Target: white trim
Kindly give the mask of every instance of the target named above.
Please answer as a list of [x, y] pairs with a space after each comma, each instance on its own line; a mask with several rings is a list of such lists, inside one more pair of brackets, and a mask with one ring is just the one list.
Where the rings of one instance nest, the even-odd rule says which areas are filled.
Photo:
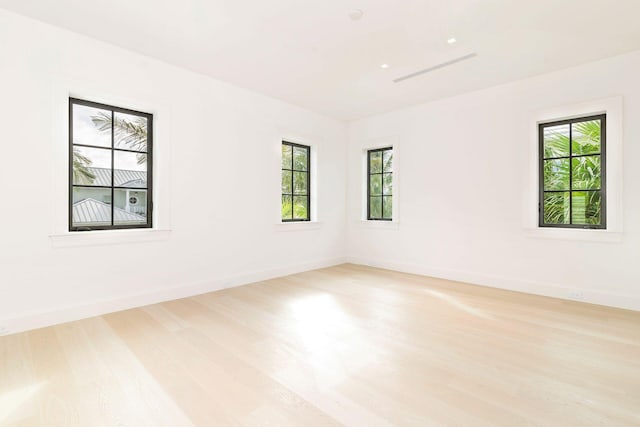
[[576, 241], [604, 243], [620, 243], [623, 239], [623, 233], [615, 232], [604, 230], [565, 229], [549, 228], [536, 228], [534, 229], [525, 229], [525, 235], [530, 238], [547, 239], [552, 239]]
[[323, 224], [322, 222], [312, 221], [299, 221], [295, 222], [282, 222], [274, 225], [276, 231], [286, 232], [291, 231], [304, 231], [317, 230], [321, 228]]
[[[80, 238], [68, 238], [68, 229], [68, 146], [69, 142], [68, 127], [69, 97], [77, 98], [154, 114], [154, 137], [153, 200], [154, 204], [153, 221], [153, 229], [162, 232], [154, 234], [158, 236], [171, 229], [171, 115], [171, 103], [157, 98], [157, 94], [141, 93], [133, 93], [129, 90], [125, 91], [116, 85], [110, 85], [108, 81], [95, 82], [84, 80], [68, 80], [62, 79], [62, 83], [55, 86], [53, 90], [52, 145], [52, 157], [50, 202], [51, 208], [50, 221], [51, 237], [54, 244], [63, 242], [82, 242], [82, 246], [91, 245], [91, 240], [99, 245], [108, 238], [98, 237], [107, 231], [83, 232], [84, 236]], [[146, 236], [150, 236], [149, 230], [137, 229]], [[123, 243], [131, 240], [122, 240]]]
[[[494, 288], [556, 298], [564, 300], [576, 301], [631, 310], [640, 311], [640, 297], [636, 295], [629, 295], [610, 293], [595, 290], [571, 288], [554, 283], [530, 281], [483, 274], [481, 273], [458, 270], [443, 269], [430, 266], [411, 264], [401, 262], [355, 257], [348, 257], [347, 262], [354, 264], [386, 269], [407, 273]], [[579, 300], [571, 297], [571, 295], [582, 295]]]
[[[623, 225], [623, 136], [623, 97], [614, 97], [589, 101], [577, 104], [549, 108], [533, 113], [530, 122], [530, 133], [529, 166], [526, 179], [527, 186], [524, 195], [524, 203], [523, 224], [524, 232], [527, 237], [584, 241], [601, 242], [618, 242], [622, 241]], [[539, 146], [538, 125], [541, 123], [593, 115], [607, 113], [607, 144], [606, 148], [607, 174], [607, 187], [606, 191], [607, 203], [607, 230], [546, 228], [538, 226], [539, 180]]]
[[361, 219], [362, 220], [356, 221], [356, 225], [363, 228], [376, 229], [392, 230], [397, 231], [400, 227], [399, 222], [395, 221], [370, 220]]
[[[365, 223], [370, 223], [372, 228], [398, 228], [400, 215], [399, 209], [400, 177], [400, 149], [399, 138], [395, 136], [380, 138], [360, 142], [361, 160], [361, 171], [360, 175], [361, 189], [361, 207], [360, 220]], [[386, 221], [368, 220], [367, 215], [367, 182], [368, 178], [367, 173], [368, 150], [390, 147], [393, 147], [393, 175], [392, 194], [393, 198], [392, 207], [392, 221]], [[385, 222], [385, 226], [375, 224]]]
[[331, 267], [345, 263], [345, 258], [335, 258], [306, 263], [293, 266], [277, 268], [227, 277], [157, 289], [147, 292], [129, 295], [107, 300], [86, 303], [78, 305], [58, 308], [50, 311], [25, 313], [17, 317], [0, 319], [0, 323], [4, 328], [3, 334], [12, 334], [25, 331], [102, 315], [109, 313], [183, 298], [247, 284], [276, 278], [322, 268]]
[[171, 230], [147, 229], [130, 229], [126, 230], [109, 230], [78, 232], [70, 232], [59, 234], [49, 236], [53, 248], [113, 245], [133, 243], [138, 243], [158, 241], [165, 241], [169, 239], [171, 234]]

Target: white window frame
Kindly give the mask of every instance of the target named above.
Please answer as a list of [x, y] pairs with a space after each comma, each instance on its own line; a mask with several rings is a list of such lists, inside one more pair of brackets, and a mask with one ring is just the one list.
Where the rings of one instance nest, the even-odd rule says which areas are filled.
[[[54, 87], [52, 105], [52, 135], [51, 156], [52, 160], [50, 202], [50, 240], [53, 247], [67, 247], [105, 245], [164, 240], [169, 239], [171, 231], [170, 205], [171, 172], [170, 135], [171, 113], [170, 103], [143, 93], [122, 92], [122, 89], [107, 82], [65, 81]], [[153, 193], [154, 207], [152, 228], [143, 229], [87, 231], [80, 233], [70, 232], [68, 222], [69, 154], [69, 98], [87, 99], [109, 105], [116, 105], [134, 110], [147, 112], [154, 115], [154, 163], [153, 178], [154, 182]]]
[[[360, 220], [361, 225], [370, 228], [395, 229], [399, 229], [400, 217], [399, 201], [400, 199], [400, 145], [397, 137], [393, 136], [379, 139], [364, 141], [360, 143], [361, 161], [361, 170], [360, 174], [361, 188], [361, 197]], [[369, 220], [367, 215], [368, 203], [367, 197], [368, 193], [368, 151], [377, 149], [391, 147], [393, 150], [393, 155], [392, 214], [392, 221]]]
[[[318, 182], [319, 152], [318, 145], [310, 138], [298, 133], [291, 133], [283, 132], [278, 136], [277, 143], [277, 172], [277, 187], [273, 186], [277, 189], [277, 209], [274, 209], [277, 215], [275, 222], [276, 231], [298, 231], [319, 229], [322, 223], [319, 217], [318, 202]], [[309, 213], [310, 217], [308, 221], [282, 221], [282, 143], [286, 141], [292, 143], [310, 147], [310, 172], [309, 176], [310, 182], [310, 199], [311, 209]]]

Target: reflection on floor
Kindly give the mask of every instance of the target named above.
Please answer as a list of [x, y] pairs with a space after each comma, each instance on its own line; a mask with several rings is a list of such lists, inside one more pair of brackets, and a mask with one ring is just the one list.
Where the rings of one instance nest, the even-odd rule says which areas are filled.
[[220, 425], [287, 426], [346, 425], [361, 426], [418, 425], [489, 426], [640, 426], [640, 313], [545, 298], [357, 266], [343, 265], [189, 298], [0, 338], [0, 426], [216, 426]]

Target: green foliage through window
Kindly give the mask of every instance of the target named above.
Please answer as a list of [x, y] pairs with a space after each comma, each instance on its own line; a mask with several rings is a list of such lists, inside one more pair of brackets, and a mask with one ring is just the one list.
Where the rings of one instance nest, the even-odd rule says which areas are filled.
[[367, 218], [370, 220], [392, 220], [393, 216], [393, 147], [389, 147], [379, 149], [369, 150], [367, 154], [368, 171], [367, 176], [368, 199], [367, 204]]
[[282, 194], [281, 217], [283, 222], [298, 221], [310, 221], [310, 147], [283, 141], [282, 146]]
[[605, 165], [606, 115], [568, 120], [560, 122], [539, 125], [540, 137], [541, 171], [540, 202], [540, 225], [550, 227], [583, 228], [605, 228]]

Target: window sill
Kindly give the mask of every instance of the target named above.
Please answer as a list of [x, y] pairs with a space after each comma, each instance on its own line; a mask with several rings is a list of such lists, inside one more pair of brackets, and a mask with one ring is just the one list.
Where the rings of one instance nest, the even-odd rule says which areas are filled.
[[392, 221], [370, 220], [360, 220], [359, 225], [364, 228], [377, 229], [395, 230], [399, 230], [399, 221]]
[[113, 245], [159, 241], [164, 241], [168, 240], [171, 234], [171, 230], [161, 229], [136, 229], [132, 230], [108, 230], [100, 231], [70, 232], [52, 235], [49, 236], [53, 248], [79, 247], [90, 246]]
[[547, 228], [538, 227], [536, 228], [529, 228], [525, 229], [525, 236], [532, 238], [564, 240], [590, 242], [617, 243], [622, 241], [623, 233], [607, 230], [583, 229], [569, 229]]
[[299, 222], [285, 222], [277, 223], [275, 226], [276, 231], [282, 231], [286, 232], [291, 231], [304, 231], [315, 230], [320, 229], [323, 223], [315, 221], [301, 221]]

